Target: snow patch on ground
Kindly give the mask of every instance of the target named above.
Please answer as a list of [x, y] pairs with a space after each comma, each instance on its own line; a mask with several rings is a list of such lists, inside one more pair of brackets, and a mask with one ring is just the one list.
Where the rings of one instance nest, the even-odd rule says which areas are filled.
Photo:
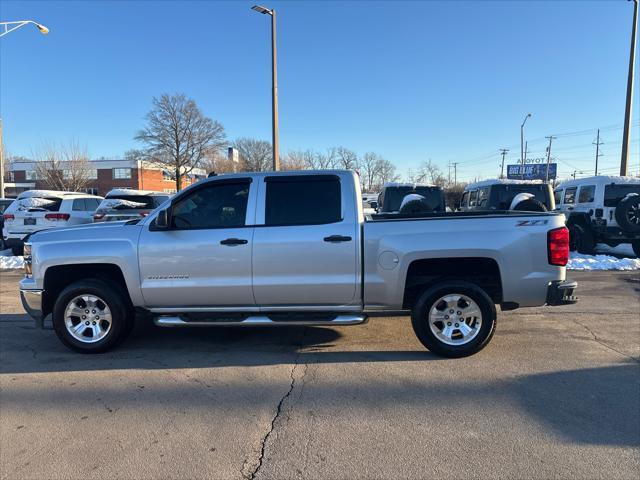
[[24, 263], [22, 256], [12, 256], [11, 248], [6, 250], [0, 251], [0, 270], [4, 270], [17, 269], [23, 268]]
[[640, 259], [636, 258], [619, 258], [608, 255], [602, 255], [598, 254], [594, 256], [582, 254], [575, 252], [571, 252], [569, 261], [567, 265], [567, 269], [572, 270], [640, 270]]

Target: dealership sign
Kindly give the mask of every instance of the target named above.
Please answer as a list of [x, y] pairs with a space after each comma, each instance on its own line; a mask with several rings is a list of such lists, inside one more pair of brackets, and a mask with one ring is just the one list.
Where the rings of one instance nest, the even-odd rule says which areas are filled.
[[507, 165], [507, 179], [517, 179], [532, 180], [536, 179], [541, 180], [549, 179], [551, 180], [556, 178], [557, 170], [557, 163], [550, 163], [548, 166], [549, 170], [547, 178], [546, 172], [547, 170], [547, 164], [531, 163], [533, 164], [517, 165]]

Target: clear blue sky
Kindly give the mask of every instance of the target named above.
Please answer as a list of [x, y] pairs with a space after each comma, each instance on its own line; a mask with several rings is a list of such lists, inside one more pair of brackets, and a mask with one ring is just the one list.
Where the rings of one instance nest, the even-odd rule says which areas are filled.
[[[604, 126], [601, 167], [614, 174], [619, 161], [631, 24], [632, 4], [624, 0], [597, 1], [483, 2], [281, 1], [264, 3], [277, 9], [278, 32], [281, 150], [346, 146], [360, 153], [376, 151], [394, 162], [403, 173], [429, 158], [446, 169], [448, 161], [459, 161], [459, 179], [495, 176], [499, 170], [498, 148], [509, 147], [508, 164], [519, 157], [519, 127], [526, 112], [534, 114], [525, 127], [532, 157], [544, 156], [545, 135], [589, 130], [583, 134], [560, 136], [553, 145], [563, 175], [576, 169], [593, 170], [595, 128]], [[28, 156], [44, 141], [77, 141], [87, 146], [92, 157], [118, 157], [137, 144], [133, 139], [151, 105], [151, 98], [165, 92], [183, 92], [197, 101], [205, 114], [223, 123], [230, 139], [242, 136], [270, 139], [270, 34], [268, 17], [250, 11], [251, 2], [167, 1], [1, 1], [1, 20], [35, 19], [51, 28], [48, 37], [26, 27], [0, 39], [1, 71], [0, 97], [6, 147], [11, 154]], [[633, 129], [632, 168], [640, 170], [638, 128]], [[639, 124], [637, 67], [634, 126]]]

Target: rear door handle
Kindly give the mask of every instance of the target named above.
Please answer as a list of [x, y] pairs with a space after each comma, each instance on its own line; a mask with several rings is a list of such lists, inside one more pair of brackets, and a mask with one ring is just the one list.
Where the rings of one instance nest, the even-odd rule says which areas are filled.
[[352, 240], [352, 237], [348, 236], [334, 235], [326, 237], [324, 239], [325, 242], [334, 243], [343, 242], [347, 242]]
[[223, 245], [231, 246], [236, 245], [240, 245], [247, 244], [249, 240], [243, 239], [233, 238], [229, 238], [224, 240], [220, 241], [220, 244]]

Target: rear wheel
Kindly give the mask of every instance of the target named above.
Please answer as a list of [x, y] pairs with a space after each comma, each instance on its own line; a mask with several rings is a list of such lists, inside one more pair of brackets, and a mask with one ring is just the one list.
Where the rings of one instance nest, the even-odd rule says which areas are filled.
[[101, 353], [111, 349], [124, 339], [130, 330], [133, 314], [130, 303], [119, 288], [115, 288], [101, 280], [86, 279], [71, 284], [62, 291], [55, 303], [52, 317], [54, 329], [58, 337], [68, 348], [81, 353]]
[[424, 346], [432, 352], [447, 357], [462, 357], [475, 354], [487, 345], [492, 337], [495, 330], [497, 314], [494, 303], [484, 290], [472, 283], [460, 281], [451, 281], [429, 288], [420, 296], [412, 311], [412, 324], [415, 334]]
[[592, 255], [595, 254], [596, 242], [594, 237], [591, 231], [581, 225], [573, 225], [569, 228], [570, 234], [570, 241], [569, 245], [571, 251], [577, 251], [582, 254]]
[[13, 246], [15, 247], [11, 247], [12, 255], [15, 256], [19, 256], [23, 255], [24, 249], [23, 251], [23, 246]]

